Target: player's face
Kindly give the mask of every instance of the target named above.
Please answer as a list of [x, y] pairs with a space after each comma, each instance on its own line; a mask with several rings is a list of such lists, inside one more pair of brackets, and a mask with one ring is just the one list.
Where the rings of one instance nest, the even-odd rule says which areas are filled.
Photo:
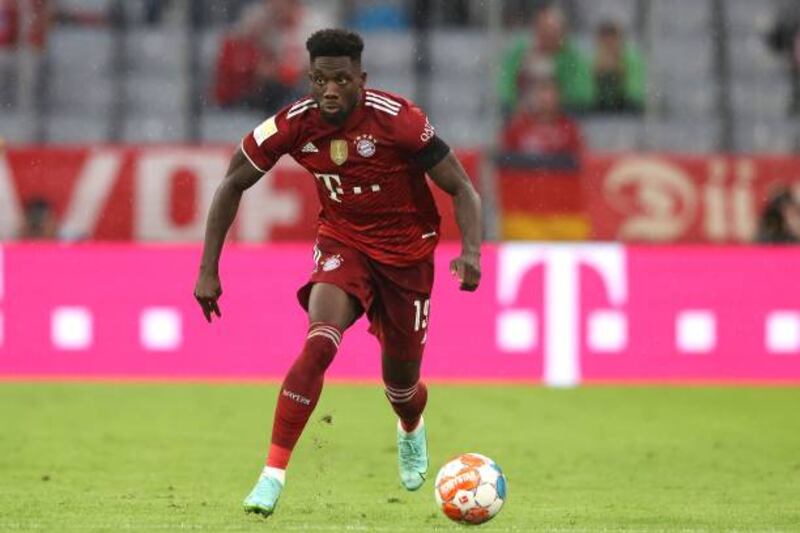
[[329, 122], [336, 124], [342, 123], [352, 111], [359, 100], [366, 80], [366, 73], [362, 72], [360, 62], [354, 61], [348, 57], [316, 57], [311, 64], [309, 73], [312, 95], [319, 107], [322, 117]]

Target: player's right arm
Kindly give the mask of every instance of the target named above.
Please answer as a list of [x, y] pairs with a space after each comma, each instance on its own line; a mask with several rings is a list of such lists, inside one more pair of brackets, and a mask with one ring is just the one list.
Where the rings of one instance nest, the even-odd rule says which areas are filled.
[[226, 235], [235, 218], [243, 192], [256, 183], [264, 173], [255, 168], [240, 147], [232, 158], [225, 178], [216, 191], [208, 214], [202, 259], [199, 273], [195, 288], [194, 295], [201, 307], [207, 321], [211, 323], [212, 313], [222, 317], [217, 300], [222, 293], [219, 275], [219, 260]]
[[218, 300], [222, 293], [218, 270], [220, 256], [226, 235], [236, 215], [242, 194], [259, 180], [263, 174], [270, 170], [282, 155], [289, 151], [295, 139], [296, 129], [292, 129], [288, 121], [289, 117], [308, 109], [313, 103], [309, 98], [286, 108], [263, 122], [244, 137], [239, 148], [233, 156], [225, 178], [216, 191], [208, 215], [202, 260], [194, 294], [203, 311], [207, 321], [211, 322], [212, 314], [221, 315], [218, 304]]

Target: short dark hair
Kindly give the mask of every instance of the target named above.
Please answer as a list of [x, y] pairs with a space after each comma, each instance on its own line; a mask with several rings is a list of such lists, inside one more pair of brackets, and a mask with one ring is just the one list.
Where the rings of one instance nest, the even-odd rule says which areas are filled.
[[796, 203], [791, 191], [788, 186], [780, 186], [770, 196], [760, 216], [758, 231], [757, 236], [757, 241], [763, 243], [778, 243], [797, 242], [797, 238], [790, 230], [787, 225], [784, 215], [784, 210]]
[[354, 61], [360, 61], [364, 45], [362, 38], [356, 33], [342, 29], [323, 29], [315, 32], [306, 40], [306, 47], [310, 55], [312, 61], [317, 57], [338, 57], [345, 56], [350, 58]]
[[623, 29], [621, 25], [615, 21], [609, 19], [601, 22], [597, 27], [597, 35], [604, 37], [617, 36], [621, 36], [623, 32]]

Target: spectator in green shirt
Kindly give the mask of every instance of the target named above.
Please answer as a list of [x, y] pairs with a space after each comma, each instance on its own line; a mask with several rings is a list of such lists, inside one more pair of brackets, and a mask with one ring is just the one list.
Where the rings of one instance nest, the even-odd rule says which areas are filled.
[[576, 46], [566, 35], [566, 26], [563, 14], [557, 7], [551, 5], [542, 9], [535, 15], [532, 28], [532, 34], [518, 38], [507, 52], [503, 61], [499, 91], [500, 101], [506, 114], [512, 113], [517, 105], [518, 95], [526, 93], [535, 79], [546, 77], [554, 78], [558, 86], [564, 108], [568, 111], [583, 111], [591, 108], [594, 98], [593, 78], [588, 61]]
[[645, 64], [642, 56], [632, 43], [626, 43], [624, 32], [621, 26], [611, 20], [600, 24], [597, 30], [594, 66], [595, 99], [593, 109], [600, 112], [642, 112], [645, 101]]

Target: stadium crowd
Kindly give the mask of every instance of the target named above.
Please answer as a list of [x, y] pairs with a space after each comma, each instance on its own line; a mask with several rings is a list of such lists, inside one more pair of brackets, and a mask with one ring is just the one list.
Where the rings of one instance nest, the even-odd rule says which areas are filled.
[[[498, 50], [498, 78], [486, 77], [486, 56], [473, 61], [478, 75], [460, 68], [462, 97], [430, 90], [446, 77], [443, 51], [429, 49], [439, 36], [466, 43], [465, 54], [485, 54], [485, 5], [472, 0], [402, 1], [197, 0], [187, 4], [165, 0], [0, 0], [0, 135], [12, 142], [57, 142], [67, 140], [139, 142], [230, 141], [258, 117], [268, 115], [305, 93], [304, 40], [314, 29], [343, 23], [387, 44], [369, 50], [388, 66], [370, 79], [390, 90], [401, 80], [397, 91], [423, 103], [444, 135], [461, 146], [492, 146], [484, 132], [492, 116], [496, 116], [499, 167], [568, 170], [571, 181], [579, 178], [585, 152], [649, 149], [682, 152], [793, 150], [800, 140], [800, 15], [793, 1], [773, 0], [759, 4], [737, 0], [724, 4], [718, 14], [711, 2], [684, 2], [685, 19], [666, 21], [665, 4], [647, 0], [502, 2], [502, 24], [507, 33]], [[797, 240], [791, 221], [796, 203], [790, 189], [780, 188], [765, 209], [759, 240], [772, 242]], [[63, 34], [89, 44], [94, 50], [108, 44], [104, 66], [89, 64], [87, 74], [95, 77], [91, 91], [65, 83], [58, 77], [77, 65], [61, 63], [87, 51], [60, 45]], [[728, 28], [727, 56], [711, 46], [703, 53], [699, 48], [718, 27]], [[390, 61], [405, 54], [411, 59], [405, 70]], [[681, 49], [681, 27], [696, 23]], [[764, 97], [764, 80], [783, 89]], [[787, 219], [777, 239], [773, 230], [777, 219]], [[745, 41], [754, 57], [741, 54], [738, 45]], [[146, 54], [124, 44], [140, 40]], [[664, 68], [664, 56], [671, 66], [685, 64], [674, 72]], [[670, 40], [658, 41], [659, 32], [669, 32]], [[150, 82], [147, 92], [137, 90], [140, 82]], [[110, 95], [95, 104], [94, 93]], [[709, 56], [708, 65], [694, 58]], [[634, 8], [634, 15], [619, 6]]]

